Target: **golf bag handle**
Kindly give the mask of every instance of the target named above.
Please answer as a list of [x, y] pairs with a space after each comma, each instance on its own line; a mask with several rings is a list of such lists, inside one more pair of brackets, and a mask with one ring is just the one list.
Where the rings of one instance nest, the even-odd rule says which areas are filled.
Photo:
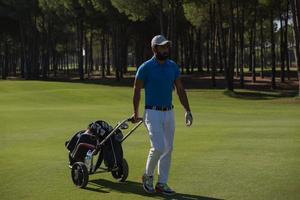
[[[132, 122], [133, 124], [133, 118], [135, 117], [131, 116], [133, 117], [128, 118], [127, 121], [128, 122]], [[143, 119], [143, 118], [137, 118], [139, 122], [144, 120]]]
[[[109, 134], [99, 145], [100, 148], [114, 133], [115, 135], [115, 133], [124, 123], [128, 122], [132, 122], [132, 117], [124, 120], [116, 126], [115, 127]], [[140, 121], [138, 123], [135, 127], [132, 127], [134, 128], [130, 131], [129, 132], [122, 140], [121, 142], [122, 142], [135, 130], [143, 123], [143, 119], [141, 118], [139, 118]]]

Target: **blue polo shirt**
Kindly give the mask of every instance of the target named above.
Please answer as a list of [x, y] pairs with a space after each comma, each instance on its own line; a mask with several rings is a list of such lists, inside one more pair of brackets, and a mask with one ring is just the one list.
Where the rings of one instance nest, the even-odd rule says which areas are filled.
[[151, 59], [143, 63], [139, 68], [136, 75], [136, 79], [144, 81], [145, 95], [145, 105], [152, 106], [168, 107], [172, 106], [172, 93], [174, 82], [179, 76], [180, 72], [177, 64], [173, 61], [168, 59], [161, 65], [153, 56]]

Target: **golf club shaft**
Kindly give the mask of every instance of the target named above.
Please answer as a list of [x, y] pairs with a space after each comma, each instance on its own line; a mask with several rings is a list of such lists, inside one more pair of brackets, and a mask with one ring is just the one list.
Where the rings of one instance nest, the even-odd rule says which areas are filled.
[[121, 143], [135, 131], [143, 122], [142, 119], [139, 123], [138, 121], [138, 124], [132, 128], [133, 129], [129, 131], [129, 133], [119, 142]]
[[128, 121], [127, 119], [125, 120], [124, 120], [115, 127], [109, 134], [100, 144], [101, 147], [115, 132], [124, 124], [122, 123], [124, 123]]

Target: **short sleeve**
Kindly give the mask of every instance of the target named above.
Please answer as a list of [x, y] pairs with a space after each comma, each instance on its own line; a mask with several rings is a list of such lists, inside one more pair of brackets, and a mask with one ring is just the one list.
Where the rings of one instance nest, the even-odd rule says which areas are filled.
[[146, 69], [145, 64], [142, 64], [138, 69], [137, 73], [136, 74], [136, 79], [139, 80], [143, 80], [144, 82], [146, 74]]

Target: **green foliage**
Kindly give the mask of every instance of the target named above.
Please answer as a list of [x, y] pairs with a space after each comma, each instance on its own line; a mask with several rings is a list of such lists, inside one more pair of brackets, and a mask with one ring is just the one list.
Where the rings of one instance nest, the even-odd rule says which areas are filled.
[[155, 5], [154, 1], [144, 0], [133, 0], [129, 1], [125, 0], [111, 0], [113, 6], [117, 8], [119, 12], [126, 14], [130, 20], [135, 21], [142, 21], [146, 19], [147, 17], [151, 15], [151, 11], [154, 5]]
[[158, 18], [160, 10], [163, 10], [163, 12], [168, 12], [170, 8], [169, 9], [169, 4], [170, 2], [166, 0], [129, 0], [131, 1], [123, 0], [111, 0], [113, 6], [117, 8], [119, 12], [124, 13], [130, 20], [135, 21], [143, 21], [153, 16]]
[[[0, 8], [2, 7], [3, 10], [10, 14], [7, 15], [15, 19], [22, 20], [22, 18], [26, 15], [30, 14], [34, 14], [38, 12], [39, 11], [38, 2], [37, 0], [27, 0], [29, 1], [23, 0], [6, 0], [4, 1], [0, 1]], [[5, 13], [0, 13], [3, 14]], [[9, 10], [6, 10], [7, 9]]]
[[62, 5], [60, 0], [40, 0], [38, 1], [39, 3], [39, 7], [44, 11], [54, 11], [60, 8], [61, 8]]
[[125, 15], [125, 14], [120, 13], [117, 8], [114, 7], [111, 0], [91, 0], [95, 10], [102, 13], [101, 19], [97, 19], [99, 20], [103, 20], [105, 21], [104, 25], [107, 27], [115, 23], [125, 23], [127, 22], [127, 18]]
[[258, 0], [259, 4], [261, 4], [261, 5], [266, 7], [268, 9], [264, 10], [268, 13], [270, 13], [272, 10], [274, 14], [277, 13], [278, 13], [282, 11], [282, 6], [286, 4], [286, 2], [281, 0]]
[[184, 8], [184, 12], [185, 16], [190, 23], [194, 26], [197, 27], [201, 27], [203, 23], [203, 22], [207, 22], [209, 19], [208, 14], [209, 16], [208, 11], [209, 7], [208, 2], [204, 1], [193, 1], [189, 0], [191, 1], [186, 1], [183, 6]]

